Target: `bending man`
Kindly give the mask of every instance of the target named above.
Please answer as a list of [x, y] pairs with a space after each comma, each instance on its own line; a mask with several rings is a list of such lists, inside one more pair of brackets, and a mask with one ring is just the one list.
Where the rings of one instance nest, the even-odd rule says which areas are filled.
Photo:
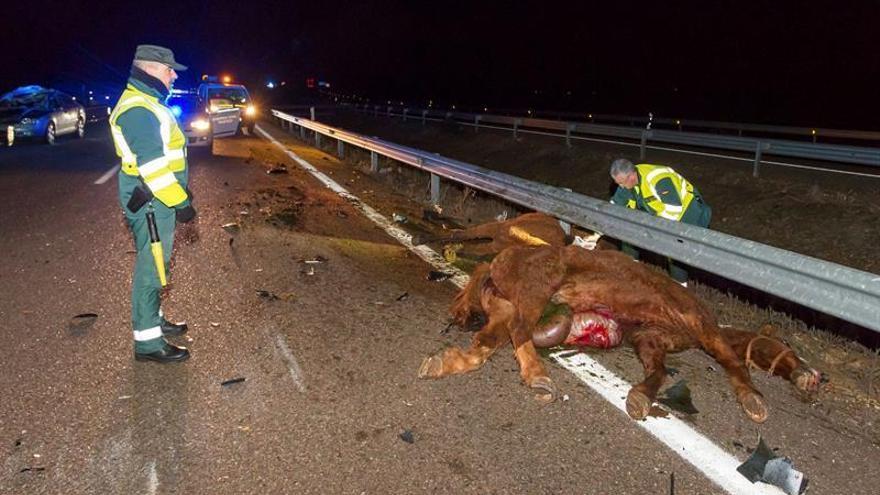
[[[705, 203], [696, 187], [670, 167], [647, 164], [634, 165], [631, 161], [621, 158], [613, 161], [610, 168], [610, 174], [618, 187], [611, 199], [611, 203], [643, 211], [656, 216], [697, 226], [708, 228], [711, 218], [711, 207]], [[686, 270], [670, 258], [669, 263], [670, 276], [682, 285], [687, 286], [688, 275]], [[638, 259], [638, 251], [625, 243], [621, 249]]]

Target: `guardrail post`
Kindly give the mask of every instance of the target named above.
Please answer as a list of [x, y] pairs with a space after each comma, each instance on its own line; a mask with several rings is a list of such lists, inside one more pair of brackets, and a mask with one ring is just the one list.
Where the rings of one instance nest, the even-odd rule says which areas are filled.
[[482, 116], [481, 115], [477, 115], [474, 117], [475, 131], [476, 132], [477, 132], [479, 127], [479, 123], [481, 119]]
[[371, 168], [370, 166], [371, 173], [378, 173], [379, 168], [378, 159], [378, 155], [375, 151], [371, 151]]
[[431, 204], [435, 205], [439, 204], [440, 198], [440, 177], [432, 172], [430, 180], [430, 186]]
[[406, 122], [407, 120], [407, 115], [409, 110], [408, 108], [404, 108], [402, 113], [403, 121]]
[[641, 132], [640, 147], [640, 160], [646, 160], [646, 147], [649, 131], [645, 130]]
[[315, 144], [317, 148], [320, 148], [321, 146], [321, 135], [319, 132], [315, 131]]
[[518, 139], [518, 128], [521, 124], [522, 123], [522, 119], [516, 118], [515, 120], [514, 118], [513, 131], [513, 135], [514, 139]]
[[422, 125], [425, 125], [426, 123], [426, 118], [428, 111], [429, 110], [423, 110], [422, 113]]
[[566, 145], [567, 147], [571, 148], [571, 132], [576, 126], [576, 124], [570, 123], [569, 122], [566, 126], [566, 135], [565, 133]]
[[305, 140], [305, 127], [303, 126], [299, 126], [300, 134], [300, 138], [304, 140]]
[[315, 115], [315, 107], [313, 106], [311, 107], [310, 108], [310, 116], [312, 121], [314, 121], [316, 120]]
[[392, 113], [392, 108], [391, 106], [387, 106], [386, 115], [388, 117], [390, 117]]
[[763, 147], [763, 143], [761, 141], [757, 141], [756, 146], [755, 157], [753, 169], [753, 177], [759, 177], [759, 168], [761, 160]]
[[338, 158], [343, 159], [345, 154], [345, 142], [340, 139], [338, 140], [337, 141], [337, 152]]

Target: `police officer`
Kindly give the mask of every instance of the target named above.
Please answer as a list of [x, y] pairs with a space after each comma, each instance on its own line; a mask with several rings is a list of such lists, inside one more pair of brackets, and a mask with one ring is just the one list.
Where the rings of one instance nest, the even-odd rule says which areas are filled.
[[171, 111], [164, 104], [179, 71], [185, 70], [186, 66], [177, 63], [170, 49], [153, 45], [139, 45], [136, 50], [127, 85], [109, 119], [111, 131], [117, 154], [121, 159], [121, 168], [118, 177], [118, 196], [134, 239], [137, 254], [132, 284], [132, 321], [135, 359], [165, 363], [186, 360], [190, 351], [167, 342], [165, 337], [181, 335], [187, 331], [186, 323], [172, 323], [165, 319], [160, 308], [161, 285], [157, 265], [151, 251], [147, 216], [152, 213], [162, 246], [166, 273], [171, 256], [176, 222], [191, 222], [196, 216], [187, 187], [188, 175], [185, 144], [186, 139]]
[[[711, 208], [703, 199], [696, 187], [670, 167], [658, 165], [646, 164], [634, 165], [631, 161], [621, 158], [613, 161], [610, 168], [610, 175], [618, 186], [611, 199], [611, 203], [637, 209], [659, 217], [707, 228], [711, 219]], [[670, 276], [682, 285], [687, 286], [688, 275], [686, 270], [670, 258], [669, 263]], [[638, 260], [638, 251], [624, 243], [623, 250]]]

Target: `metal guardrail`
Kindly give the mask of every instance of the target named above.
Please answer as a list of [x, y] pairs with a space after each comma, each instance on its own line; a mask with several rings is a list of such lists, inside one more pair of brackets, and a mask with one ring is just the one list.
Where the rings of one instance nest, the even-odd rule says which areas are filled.
[[[431, 110], [372, 106], [373, 115], [380, 115], [427, 120], [450, 120], [477, 127], [484, 126], [501, 126], [512, 131], [515, 137], [523, 128], [564, 133], [568, 145], [573, 134], [622, 138], [640, 141], [640, 159], [644, 160], [648, 143], [653, 142], [754, 153], [753, 175], [758, 177], [763, 155], [772, 155], [880, 167], [880, 148], [876, 148], [737, 136], [656, 129], [649, 130], [632, 127], [541, 119]], [[354, 106], [356, 110], [370, 112], [371, 108]]]
[[[601, 114], [585, 112], [528, 110], [518, 109], [492, 109], [499, 114], [578, 122], [624, 124], [628, 126], [639, 126], [644, 128], [650, 120], [653, 128], [669, 128], [681, 131], [685, 128], [720, 131], [732, 131], [741, 136], [747, 133], [805, 137], [816, 143], [820, 138], [832, 138], [865, 141], [874, 141], [880, 143], [880, 132], [873, 131], [838, 129], [815, 127], [804, 127], [702, 120], [697, 119], [637, 116], [610, 114]], [[368, 103], [363, 107], [370, 107]]]
[[291, 133], [297, 125], [302, 137], [306, 137], [306, 130], [313, 131], [317, 144], [325, 136], [338, 140], [338, 153], [344, 156], [344, 142], [370, 151], [373, 170], [377, 170], [379, 154], [430, 173], [432, 202], [439, 201], [439, 177], [444, 178], [499, 197], [516, 204], [552, 215], [566, 222], [604, 233], [609, 236], [678, 260], [712, 273], [876, 331], [880, 332], [880, 276], [707, 229], [658, 218], [556, 187], [530, 181], [431, 153], [338, 129], [272, 109], [272, 113]]

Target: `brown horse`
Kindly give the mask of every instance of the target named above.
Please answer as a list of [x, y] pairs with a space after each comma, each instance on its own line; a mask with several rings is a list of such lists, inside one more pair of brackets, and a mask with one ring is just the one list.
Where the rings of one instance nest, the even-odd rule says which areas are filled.
[[[539, 391], [538, 400], [553, 401], [556, 389], [535, 350], [536, 346], [551, 346], [564, 342], [572, 332], [584, 330], [576, 323], [595, 313], [606, 315], [615, 323], [606, 329], [611, 343], [624, 340], [633, 346], [645, 369], [645, 379], [630, 389], [626, 403], [628, 414], [635, 419], [645, 419], [666, 376], [665, 354], [699, 347], [709, 354], [724, 368], [739, 402], [750, 419], [759, 423], [766, 420], [768, 413], [762, 396], [752, 384], [746, 363], [788, 380], [801, 391], [813, 391], [818, 388], [819, 374], [801, 363], [792, 350], [776, 339], [743, 330], [718, 327], [713, 314], [690, 292], [666, 276], [616, 251], [589, 251], [576, 247], [511, 247], [501, 252], [490, 265], [479, 265], [468, 284], [458, 295], [451, 309], [456, 320], [461, 324], [477, 313], [485, 313], [489, 321], [475, 334], [470, 349], [450, 348], [423, 361], [418, 373], [420, 378], [434, 378], [476, 370], [500, 347], [511, 340], [525, 385]], [[549, 302], [570, 308], [571, 314], [542, 325], [537, 324]]]

